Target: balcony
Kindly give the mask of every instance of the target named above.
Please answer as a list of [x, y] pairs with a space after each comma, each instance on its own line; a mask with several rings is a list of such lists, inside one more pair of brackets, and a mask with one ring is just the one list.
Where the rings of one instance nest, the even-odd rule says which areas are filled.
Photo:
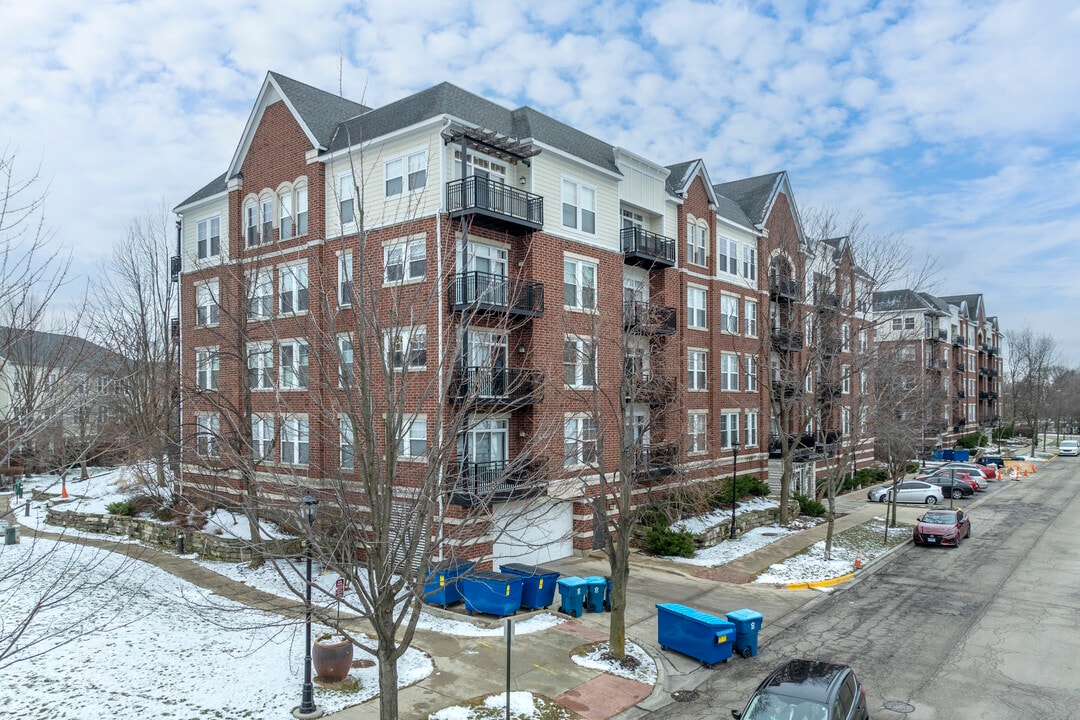
[[533, 405], [543, 399], [543, 373], [535, 369], [478, 367], [462, 367], [454, 370], [449, 391], [450, 401], [460, 404], [493, 409], [511, 409]]
[[625, 331], [647, 335], [667, 335], [675, 333], [677, 328], [677, 321], [675, 308], [662, 305], [638, 301], [623, 301], [623, 322]]
[[541, 282], [477, 271], [456, 274], [450, 289], [451, 301], [455, 312], [470, 311], [536, 317], [541, 317], [544, 312], [544, 286]]
[[180, 336], [180, 322], [179, 318], [174, 318], [170, 320], [170, 336], [174, 342], [178, 341]]
[[663, 268], [675, 266], [676, 244], [675, 240], [643, 229], [639, 227], [634, 226], [623, 228], [620, 233], [622, 251], [626, 262], [647, 267], [659, 267]]
[[515, 233], [524, 233], [543, 229], [543, 197], [518, 189], [499, 181], [474, 175], [447, 183], [447, 206], [451, 218], [471, 217], [473, 222], [483, 226]]
[[631, 450], [633, 456], [630, 458], [631, 472], [635, 480], [640, 482], [670, 477], [676, 473], [676, 458], [678, 449], [676, 443], [653, 443]]
[[840, 309], [840, 296], [835, 293], [825, 292], [815, 293], [815, 307], [821, 312], [838, 312]]
[[1001, 351], [1000, 352], [1000, 347], [996, 346], [990, 346], [988, 354], [992, 356], [999, 356]]
[[979, 391], [978, 395], [979, 401], [990, 401], [990, 391]]
[[788, 381], [773, 380], [771, 386], [772, 396], [774, 400], [778, 401], [782, 399], [790, 399], [795, 397], [799, 393], [800, 383]]
[[632, 404], [637, 403], [646, 404], [654, 406], [665, 405], [675, 400], [676, 390], [675, 378], [669, 376], [651, 373], [643, 375], [625, 374], [624, 395], [626, 402]]
[[989, 368], [988, 374], [987, 377], [991, 378], [995, 378], [999, 376], [999, 371], [995, 368]]
[[827, 357], [834, 357], [840, 354], [844, 350], [842, 340], [838, 338], [825, 338], [821, 340], [820, 346], [823, 355]]
[[957, 398], [962, 399], [966, 398], [966, 394], [964, 390], [957, 390], [955, 394], [956, 399]]
[[771, 332], [771, 341], [773, 349], [782, 352], [794, 352], [801, 351], [804, 346], [804, 334], [800, 331], [775, 328]]
[[935, 343], [945, 341], [948, 339], [948, 332], [945, 330], [930, 330], [927, 334], [926, 340]]
[[966, 338], [963, 336], [957, 335], [952, 337], [952, 345], [955, 347], [963, 347], [966, 343]]
[[817, 386], [816, 394], [822, 404], [836, 403], [842, 395], [842, 390], [839, 385], [832, 383], [823, 383]]
[[955, 371], [961, 373], [966, 372], [966, 364], [961, 362], [962, 363], [956, 363], [954, 366]]
[[799, 301], [803, 298], [800, 289], [800, 284], [793, 278], [781, 276], [770, 276], [769, 281], [770, 299], [777, 300]]
[[980, 367], [978, 370], [978, 375], [981, 377], [991, 377], [990, 373], [992, 368], [986, 367]]
[[482, 506], [533, 497], [542, 493], [546, 487], [546, 464], [542, 459], [520, 457], [512, 461], [506, 460], [482, 462], [456, 461], [449, 463], [446, 474], [450, 504], [467, 507]]
[[928, 371], [937, 372], [944, 370], [945, 366], [944, 360], [938, 359], [932, 359], [926, 361], [926, 368]]
[[180, 256], [172, 256], [170, 259], [170, 276], [172, 281], [174, 282], [178, 281], [181, 270], [182, 269]]
[[978, 348], [978, 352], [981, 354], [990, 354], [990, 346], [985, 343], [981, 343]]

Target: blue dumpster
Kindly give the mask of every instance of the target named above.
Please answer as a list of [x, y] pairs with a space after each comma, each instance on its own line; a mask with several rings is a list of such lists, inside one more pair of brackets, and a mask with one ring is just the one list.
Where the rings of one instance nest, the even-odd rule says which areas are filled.
[[734, 624], [721, 617], [710, 615], [679, 604], [656, 604], [658, 611], [658, 643], [663, 650], [674, 650], [694, 658], [708, 666], [721, 662], [726, 662], [732, 655], [732, 649], [736, 633]]
[[553, 603], [556, 586], [560, 573], [543, 567], [516, 563], [500, 565], [500, 571], [504, 573], [522, 577], [523, 581], [522, 598], [522, 607], [528, 609], [548, 608]]
[[594, 613], [599, 613], [604, 611], [604, 598], [606, 593], [607, 581], [603, 576], [593, 576], [584, 578], [587, 585], [587, 594], [585, 604], [586, 611]]
[[586, 580], [579, 577], [569, 576], [557, 579], [557, 584], [560, 594], [560, 603], [559, 612], [567, 614], [573, 617], [580, 617], [583, 613], [583, 603], [588, 587]]
[[727, 619], [735, 625], [736, 635], [734, 647], [735, 651], [745, 658], [758, 655], [758, 635], [762, 625], [763, 615], [755, 610], [743, 609], [730, 612], [726, 614]]
[[468, 614], [479, 612], [503, 617], [517, 612], [521, 608], [522, 586], [522, 577], [489, 571], [477, 571], [461, 577], [457, 581], [460, 586]]
[[458, 602], [463, 599], [458, 578], [469, 571], [476, 563], [462, 560], [445, 560], [432, 566], [429, 570], [424, 588], [424, 601], [430, 604], [445, 606]]

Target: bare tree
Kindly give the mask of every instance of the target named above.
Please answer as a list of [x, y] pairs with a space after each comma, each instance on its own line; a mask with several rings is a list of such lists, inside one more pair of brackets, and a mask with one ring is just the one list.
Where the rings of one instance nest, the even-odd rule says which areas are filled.
[[1040, 423], [1047, 423], [1048, 401], [1052, 370], [1057, 361], [1058, 349], [1055, 339], [1051, 335], [1034, 333], [1030, 327], [1026, 326], [1017, 331], [1009, 333], [1010, 361], [1009, 365], [1012, 379], [1011, 393], [1013, 397], [1014, 419], [1021, 418], [1027, 421], [1032, 431], [1032, 453], [1037, 448]]

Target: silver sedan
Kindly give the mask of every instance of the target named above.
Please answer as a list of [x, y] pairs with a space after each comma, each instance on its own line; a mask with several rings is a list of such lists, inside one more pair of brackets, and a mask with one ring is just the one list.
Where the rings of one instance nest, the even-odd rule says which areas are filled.
[[[897, 487], [897, 503], [912, 503], [934, 505], [942, 502], [944, 498], [941, 488], [933, 484], [915, 480], [906, 480], [900, 482]], [[893, 485], [886, 485], [871, 489], [868, 493], [868, 500], [882, 502], [889, 502], [892, 498]]]

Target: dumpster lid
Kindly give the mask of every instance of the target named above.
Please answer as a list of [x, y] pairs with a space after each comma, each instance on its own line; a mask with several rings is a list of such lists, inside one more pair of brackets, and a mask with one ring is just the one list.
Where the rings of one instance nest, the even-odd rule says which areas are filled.
[[558, 584], [567, 587], [575, 587], [588, 584], [584, 578], [573, 576], [565, 576], [558, 579]]
[[463, 572], [471, 568], [475, 565], [475, 561], [469, 561], [458, 559], [447, 559], [431, 565], [429, 569], [429, 575], [454, 570], [458, 570]]
[[504, 572], [509, 571], [520, 574], [540, 576], [555, 575], [560, 575], [558, 571], [553, 570], [540, 566], [517, 563], [509, 563], [500, 566], [500, 570]]
[[490, 571], [474, 571], [461, 579], [467, 580], [486, 580], [509, 583], [522, 582], [521, 576]]
[[709, 626], [715, 629], [726, 628], [730, 631], [734, 631], [735, 625], [722, 617], [702, 612], [680, 604], [670, 603], [656, 604], [657, 608], [688, 618]]
[[749, 609], [742, 609], [726, 613], [727, 618], [746, 621], [761, 620], [763, 619], [763, 615], [759, 612]]

